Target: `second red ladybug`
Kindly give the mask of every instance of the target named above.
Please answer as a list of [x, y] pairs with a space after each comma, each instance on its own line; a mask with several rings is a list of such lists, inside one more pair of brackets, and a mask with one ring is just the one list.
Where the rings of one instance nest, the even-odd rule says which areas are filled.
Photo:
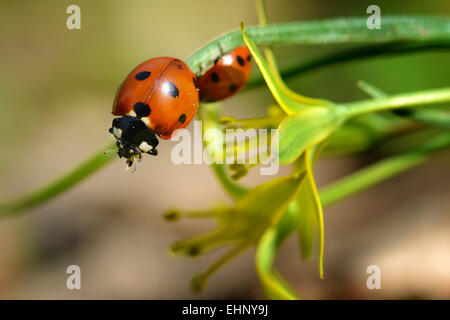
[[223, 100], [233, 95], [243, 88], [249, 78], [251, 70], [251, 56], [247, 46], [241, 46], [226, 54], [216, 60], [214, 66], [202, 75], [198, 77], [198, 83], [200, 96], [200, 100], [208, 102]]

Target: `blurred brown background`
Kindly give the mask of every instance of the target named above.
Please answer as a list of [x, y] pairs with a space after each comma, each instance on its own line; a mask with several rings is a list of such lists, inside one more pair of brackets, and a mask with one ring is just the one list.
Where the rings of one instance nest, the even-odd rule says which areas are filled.
[[[70, 168], [112, 140], [107, 131], [112, 119], [110, 111], [116, 88], [132, 68], [150, 57], [166, 55], [184, 59], [203, 44], [225, 31], [237, 28], [242, 20], [248, 25], [257, 23], [253, 1], [230, 0], [164, 1], [15, 1], [1, 0], [0, 5], [0, 139], [0, 199], [24, 193]], [[190, 277], [205, 267], [216, 255], [194, 260], [171, 256], [168, 251], [169, 243], [209, 228], [212, 224], [187, 221], [168, 225], [160, 216], [169, 207], [202, 208], [227, 198], [207, 165], [175, 166], [170, 161], [171, 142], [164, 142], [159, 146], [160, 156], [145, 158], [134, 175], [124, 170], [124, 162], [117, 160], [70, 191], [50, 202], [19, 217], [0, 220], [0, 298], [52, 298], [67, 299], [90, 298], [147, 298], [151, 299], [208, 298], [263, 298], [253, 264], [253, 252], [247, 252], [220, 271], [202, 294], [192, 294], [189, 289]], [[450, 298], [450, 235], [449, 154], [438, 157], [417, 169], [325, 210], [326, 237], [325, 280], [319, 281], [315, 263], [303, 264], [299, 259], [296, 240], [293, 236], [282, 249], [277, 263], [280, 270], [305, 298]], [[450, 53], [442, 51], [366, 60], [311, 72], [288, 82], [291, 87], [305, 94], [341, 101], [357, 100], [365, 96], [354, 86], [357, 80], [363, 79], [391, 93], [449, 86]], [[321, 1], [267, 0], [269, 17], [272, 22], [321, 19], [342, 16], [364, 15], [368, 4], [378, 4], [383, 14], [413, 13], [450, 15], [449, 1]], [[265, 88], [245, 92], [225, 101], [225, 114], [241, 116], [260, 116], [273, 100]], [[364, 156], [320, 160], [316, 171], [320, 186], [362, 166]], [[281, 63], [299, 54], [307, 59], [338, 47], [293, 47], [276, 48]], [[80, 265], [82, 273], [82, 290], [66, 290], [66, 267], [72, 264]], [[367, 290], [366, 285], [366, 267], [373, 264], [379, 265], [382, 271], [381, 290]], [[66, 9], [71, 3], [81, 6], [81, 30], [68, 30]], [[262, 181], [255, 170], [243, 181], [250, 184]]]

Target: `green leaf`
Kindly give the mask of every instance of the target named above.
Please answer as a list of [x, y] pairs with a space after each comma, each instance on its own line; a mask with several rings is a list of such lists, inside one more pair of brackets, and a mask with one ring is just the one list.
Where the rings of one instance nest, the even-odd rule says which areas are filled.
[[[241, 25], [241, 29], [244, 41], [250, 51], [262, 74], [274, 98], [287, 114], [297, 113], [306, 110], [309, 105], [315, 105], [330, 104], [330, 102], [311, 98], [300, 95], [291, 90], [284, 84], [275, 67], [271, 68], [252, 40], [246, 35], [243, 23]], [[272, 57], [271, 64], [274, 65], [274, 59], [271, 55], [269, 50], [269, 56]]]
[[[310, 198], [306, 200], [314, 205], [314, 214], [318, 228], [319, 240], [319, 274], [321, 279], [325, 278], [324, 277], [324, 269], [323, 265], [324, 255], [324, 240], [325, 235], [324, 228], [324, 222], [322, 205], [320, 199], [317, 189], [313, 174], [313, 168], [314, 156], [312, 148], [308, 148], [305, 152], [304, 160], [306, 171], [306, 178], [304, 184], [307, 184], [310, 191]], [[320, 151], [324, 148], [321, 146]], [[322, 143], [323, 145], [326, 143]]]
[[312, 201], [313, 195], [309, 179], [306, 179], [302, 185], [297, 198], [294, 203], [294, 207], [297, 214], [298, 237], [302, 261], [310, 259], [313, 253], [315, 242], [317, 224], [316, 223], [316, 207], [314, 202]]
[[301, 182], [306, 175], [303, 173], [276, 178], [261, 185], [246, 193], [242, 198], [238, 200], [235, 207], [237, 211], [246, 213], [251, 220], [254, 217], [255, 221], [251, 222], [256, 226], [265, 220], [271, 224], [277, 223], [281, 217], [283, 212], [286, 210], [290, 203], [295, 197], [300, 187]]
[[[321, 203], [316, 203], [317, 199], [315, 197], [315, 184], [312, 183], [313, 179], [312, 174], [308, 169], [314, 167], [315, 164], [319, 156], [327, 145], [330, 139], [329, 139], [309, 149], [310, 151], [309, 157], [304, 154], [295, 162], [293, 170], [296, 172], [307, 172], [308, 178], [304, 180], [295, 201], [291, 205], [291, 210], [295, 211], [295, 216], [297, 221], [298, 237], [301, 257], [303, 261], [310, 259], [313, 253], [318, 226], [324, 226], [320, 222], [320, 212], [317, 211]], [[309, 164], [305, 163], [309, 160]], [[312, 179], [309, 178], [310, 173]]]
[[[300, 104], [312, 105], [316, 105], [327, 104], [328, 102], [322, 100], [306, 97], [298, 94], [289, 89], [283, 80], [278, 70], [277, 64], [274, 53], [271, 47], [267, 46], [264, 49], [266, 64], [270, 69], [273, 76], [283, 94]], [[264, 0], [256, 0], [255, 3], [257, 10], [258, 19], [261, 26], [266, 26], [268, 21], [266, 9]], [[262, 65], [257, 61], [258, 65], [261, 70]], [[244, 40], [247, 44], [248, 39], [246, 39], [244, 34]]]
[[276, 229], [271, 228], [264, 233], [259, 242], [256, 250], [255, 259], [255, 264], [261, 284], [265, 293], [269, 298], [274, 299], [293, 300], [298, 299], [298, 297], [294, 290], [288, 284], [284, 279], [273, 267], [278, 248], [278, 235]]
[[[289, 164], [295, 161], [298, 157], [302, 155], [306, 149], [315, 145], [328, 138], [339, 127], [341, 120], [339, 109], [332, 107], [314, 107], [305, 112], [294, 115], [288, 117], [280, 124], [278, 144], [279, 161], [281, 165]], [[271, 149], [275, 152], [276, 147]]]

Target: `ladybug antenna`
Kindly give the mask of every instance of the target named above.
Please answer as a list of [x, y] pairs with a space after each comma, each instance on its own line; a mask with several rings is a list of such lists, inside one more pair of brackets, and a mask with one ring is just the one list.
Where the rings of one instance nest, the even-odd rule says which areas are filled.
[[112, 150], [107, 150], [104, 152], [104, 156], [105, 155], [112, 152], [117, 152], [117, 150], [110, 149]]

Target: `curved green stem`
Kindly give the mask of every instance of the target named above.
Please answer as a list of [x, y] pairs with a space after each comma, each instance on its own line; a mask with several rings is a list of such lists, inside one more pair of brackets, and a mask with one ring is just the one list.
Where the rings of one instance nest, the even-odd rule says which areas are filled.
[[211, 166], [219, 181], [224, 189], [232, 198], [237, 199], [241, 198], [247, 191], [247, 188], [237, 183], [231, 179], [229, 175], [226, 171], [225, 165], [221, 164], [215, 164], [215, 163], [211, 165]]
[[[375, 43], [399, 41], [410, 41], [441, 39], [448, 40], [450, 36], [450, 19], [438, 17], [424, 16], [394, 16], [384, 15], [383, 20], [383, 28], [378, 30], [369, 30], [366, 25], [366, 17], [329, 19], [330, 20], [299, 22], [261, 26], [254, 26], [246, 27], [247, 35], [258, 45], [268, 46], [273, 45], [306, 44], [358, 43]], [[196, 74], [200, 74], [213, 64], [214, 60], [224, 52], [228, 52], [244, 44], [240, 30], [234, 30], [223, 35], [210, 42], [194, 53], [186, 62]]]
[[69, 189], [79, 182], [107, 164], [113, 159], [117, 157], [117, 154], [112, 152], [105, 155], [103, 151], [115, 148], [115, 144], [109, 144], [106, 148], [102, 149], [89, 158], [84, 161], [78, 166], [70, 170], [65, 174], [57, 178], [52, 182], [40, 187], [34, 191], [12, 200], [0, 204], [0, 217], [4, 217], [24, 211], [26, 209], [30, 209], [43, 203]]

